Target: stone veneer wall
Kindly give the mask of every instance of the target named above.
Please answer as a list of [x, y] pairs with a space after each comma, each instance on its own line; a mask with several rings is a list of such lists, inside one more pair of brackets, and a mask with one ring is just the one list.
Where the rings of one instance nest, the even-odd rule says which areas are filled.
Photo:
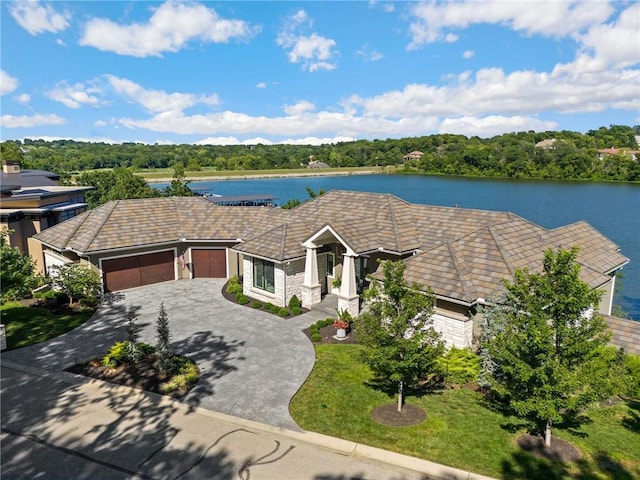
[[467, 348], [472, 346], [473, 334], [473, 319], [469, 318], [465, 320], [450, 317], [446, 316], [441, 313], [434, 313], [432, 317], [434, 322], [433, 326], [436, 331], [442, 334], [442, 338], [448, 347], [454, 346], [457, 348]]
[[284, 265], [284, 272], [286, 277], [285, 300], [287, 306], [292, 297], [296, 295], [299, 300], [302, 300], [301, 288], [304, 281], [304, 274], [305, 258], [291, 261]]

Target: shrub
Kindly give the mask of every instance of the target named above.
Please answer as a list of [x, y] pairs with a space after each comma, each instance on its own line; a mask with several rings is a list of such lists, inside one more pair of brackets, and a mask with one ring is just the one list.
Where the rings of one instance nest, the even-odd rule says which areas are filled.
[[257, 309], [262, 307], [262, 303], [259, 301], [253, 301], [251, 305], [251, 307]]
[[480, 371], [480, 357], [469, 349], [460, 349], [453, 347], [439, 358], [438, 362], [442, 371], [446, 373], [445, 381], [449, 384], [461, 384], [472, 383], [476, 381]]
[[320, 326], [320, 328], [328, 326], [333, 324], [334, 320], [334, 319], [330, 317], [326, 319], [318, 321], [318, 323]]
[[271, 305], [269, 309], [270, 312], [274, 314], [279, 314], [280, 309], [281, 308], [276, 305]]
[[236, 298], [237, 302], [241, 305], [246, 305], [248, 302], [249, 304], [249, 300], [245, 295], [241, 294], [240, 294], [236, 296]]
[[302, 312], [302, 311], [301, 307], [297, 307], [293, 306], [295, 307], [290, 307], [292, 314], [296, 315], [300, 315]]
[[278, 310], [278, 314], [279, 316], [284, 318], [290, 316], [291, 314], [291, 313], [288, 308], [284, 307], [283, 307]]
[[33, 298], [44, 300], [51, 300], [56, 298], [60, 294], [54, 290], [50, 289], [50, 290], [43, 291], [39, 291], [33, 294]]
[[115, 342], [109, 349], [107, 354], [102, 358], [102, 363], [105, 367], [114, 368], [118, 365], [124, 362], [128, 358], [127, 342]]
[[268, 311], [272, 311], [272, 309], [274, 306], [273, 304], [269, 302], [265, 302], [263, 305], [264, 309]]
[[322, 336], [317, 332], [316, 333], [312, 333], [310, 336], [312, 342], [319, 342], [322, 340]]
[[625, 366], [629, 376], [629, 384], [627, 390], [627, 394], [635, 399], [640, 399], [640, 356], [634, 355], [626, 355], [625, 360]]
[[238, 296], [236, 295], [242, 294], [243, 290], [243, 288], [239, 281], [239, 277], [236, 275], [229, 279], [226, 289], [227, 293]]
[[288, 307], [293, 310], [295, 308], [301, 308], [301, 302], [295, 294], [294, 296], [292, 296], [289, 302]]
[[186, 389], [197, 382], [199, 378], [199, 372], [196, 365], [190, 360], [184, 357], [175, 356], [172, 360], [173, 364], [173, 369], [177, 372], [169, 381], [162, 384], [160, 389], [164, 393], [169, 393], [179, 389]]

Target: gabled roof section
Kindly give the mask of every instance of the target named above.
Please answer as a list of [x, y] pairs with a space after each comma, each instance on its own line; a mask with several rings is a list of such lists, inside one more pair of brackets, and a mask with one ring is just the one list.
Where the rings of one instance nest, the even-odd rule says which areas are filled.
[[306, 251], [302, 244], [307, 237], [312, 225], [295, 222], [296, 223], [284, 223], [262, 233], [234, 247], [236, 251], [259, 257], [275, 260], [280, 262], [297, 258], [303, 257]]

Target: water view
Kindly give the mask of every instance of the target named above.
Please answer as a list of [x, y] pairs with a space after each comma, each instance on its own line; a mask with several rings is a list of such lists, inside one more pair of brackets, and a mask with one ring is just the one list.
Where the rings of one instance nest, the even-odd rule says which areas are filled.
[[[640, 185], [630, 184], [499, 180], [424, 176], [385, 175], [353, 175], [349, 176], [301, 177], [193, 182], [189, 185], [195, 189], [208, 189], [219, 195], [265, 194], [277, 196], [278, 205], [292, 199], [307, 199], [306, 186], [311, 187], [314, 191], [335, 189], [385, 193], [390, 193], [410, 202], [415, 203], [513, 212], [546, 228], [553, 228], [583, 220], [589, 223], [617, 244], [623, 254], [632, 261], [622, 269], [623, 277], [617, 285], [615, 302], [633, 319], [640, 320]], [[160, 188], [167, 184], [155, 184]]]

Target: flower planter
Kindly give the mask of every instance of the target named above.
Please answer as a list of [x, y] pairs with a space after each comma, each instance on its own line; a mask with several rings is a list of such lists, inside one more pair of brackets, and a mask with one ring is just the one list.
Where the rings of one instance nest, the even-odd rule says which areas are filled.
[[338, 328], [337, 331], [337, 335], [336, 333], [337, 338], [346, 338], [346, 329], [342, 328]]

